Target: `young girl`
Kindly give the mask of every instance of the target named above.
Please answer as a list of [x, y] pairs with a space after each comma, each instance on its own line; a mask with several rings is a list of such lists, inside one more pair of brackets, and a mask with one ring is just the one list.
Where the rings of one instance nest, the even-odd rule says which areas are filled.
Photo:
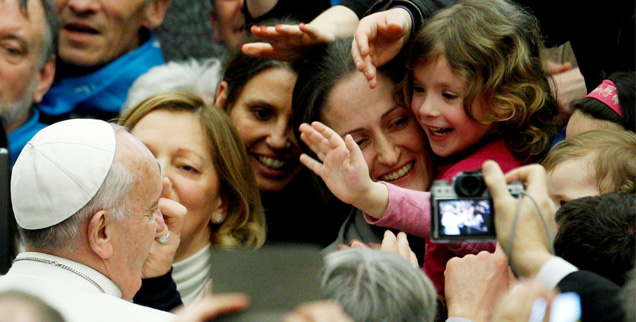
[[[539, 160], [547, 151], [557, 128], [552, 122], [557, 113], [556, 102], [551, 95], [546, 73], [542, 68], [540, 53], [542, 46], [536, 20], [518, 7], [502, 0], [477, 1], [467, 0], [459, 3], [434, 15], [417, 34], [410, 49], [403, 95], [427, 135], [432, 149], [436, 156], [437, 179], [451, 180], [454, 175], [462, 171], [479, 169], [485, 160], [495, 160], [505, 172], [526, 163]], [[405, 189], [383, 182], [372, 182], [360, 151], [349, 134], [343, 139], [324, 125], [317, 123], [301, 125], [302, 138], [317, 155], [322, 163], [302, 154], [301, 161], [320, 176], [335, 195], [365, 212], [366, 218], [372, 224], [398, 229], [422, 237], [430, 237], [430, 193]], [[449, 258], [486, 250], [494, 251], [494, 243], [462, 243], [458, 244], [430, 244], [426, 252], [424, 268], [439, 291], [443, 290], [445, 265]]]

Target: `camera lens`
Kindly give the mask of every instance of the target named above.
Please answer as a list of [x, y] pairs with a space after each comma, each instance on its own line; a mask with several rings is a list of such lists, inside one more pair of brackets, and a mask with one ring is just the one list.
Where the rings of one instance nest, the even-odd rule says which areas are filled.
[[473, 196], [479, 196], [483, 192], [485, 185], [481, 176], [471, 174], [469, 175], [464, 175], [458, 178], [455, 188], [458, 195], [470, 197]]

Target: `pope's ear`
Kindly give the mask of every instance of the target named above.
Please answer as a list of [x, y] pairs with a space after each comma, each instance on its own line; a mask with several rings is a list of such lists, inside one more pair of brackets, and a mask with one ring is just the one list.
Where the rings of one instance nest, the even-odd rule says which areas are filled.
[[89, 222], [87, 230], [87, 235], [90, 247], [95, 254], [101, 258], [104, 259], [110, 258], [113, 254], [112, 235], [115, 228], [111, 216], [113, 214], [106, 210], [100, 210], [92, 216]]

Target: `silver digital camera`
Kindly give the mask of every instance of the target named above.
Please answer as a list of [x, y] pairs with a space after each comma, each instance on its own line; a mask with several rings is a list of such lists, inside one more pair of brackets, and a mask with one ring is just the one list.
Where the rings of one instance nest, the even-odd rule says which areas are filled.
[[[462, 172], [454, 176], [450, 184], [445, 180], [436, 180], [431, 189], [431, 241], [439, 243], [473, 241], [489, 241], [496, 240], [494, 218], [494, 206], [480, 170]], [[517, 196], [525, 190], [522, 182], [513, 182], [508, 185], [508, 189], [513, 196]]]

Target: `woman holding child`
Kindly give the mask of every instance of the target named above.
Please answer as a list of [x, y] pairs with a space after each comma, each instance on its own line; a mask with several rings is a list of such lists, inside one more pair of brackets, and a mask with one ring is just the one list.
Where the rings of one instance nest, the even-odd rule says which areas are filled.
[[[425, 132], [435, 156], [436, 179], [451, 180], [458, 172], [479, 169], [485, 160], [495, 160], [505, 172], [526, 163], [537, 161], [545, 155], [556, 132], [556, 126], [552, 122], [557, 110], [540, 57], [542, 44], [535, 18], [515, 5], [504, 1], [470, 1], [463, 1], [434, 15], [417, 32], [410, 47], [403, 96]], [[324, 179], [327, 185], [336, 196], [364, 211], [368, 223], [402, 230], [421, 237], [430, 237], [430, 194], [372, 181], [360, 150], [350, 134], [341, 139], [340, 134], [319, 123], [301, 125], [302, 138], [317, 155], [320, 161], [303, 155], [301, 161]], [[494, 251], [494, 243], [463, 243], [459, 244], [430, 244], [425, 255], [424, 268], [440, 292], [445, 288], [443, 274], [446, 262], [452, 257], [485, 250]]]
[[[400, 69], [390, 66], [380, 69], [377, 88], [370, 89], [364, 76], [358, 72], [351, 58], [351, 38], [336, 41], [316, 49], [299, 69], [299, 75], [294, 91], [292, 108], [293, 112], [293, 126], [296, 130], [300, 124], [316, 121], [324, 122], [340, 135], [351, 134], [361, 150], [373, 181], [386, 181], [405, 188], [424, 191], [429, 188], [433, 175], [433, 171], [429, 148], [424, 133], [409, 109], [395, 101], [396, 84], [401, 78]], [[353, 239], [368, 243], [380, 243], [386, 229], [370, 225], [365, 222], [361, 211], [354, 208], [341, 228], [337, 240], [329, 246], [327, 250], [334, 250], [341, 244], [349, 244]], [[415, 243], [412, 235], [409, 239], [416, 253], [423, 252], [423, 243]]]

